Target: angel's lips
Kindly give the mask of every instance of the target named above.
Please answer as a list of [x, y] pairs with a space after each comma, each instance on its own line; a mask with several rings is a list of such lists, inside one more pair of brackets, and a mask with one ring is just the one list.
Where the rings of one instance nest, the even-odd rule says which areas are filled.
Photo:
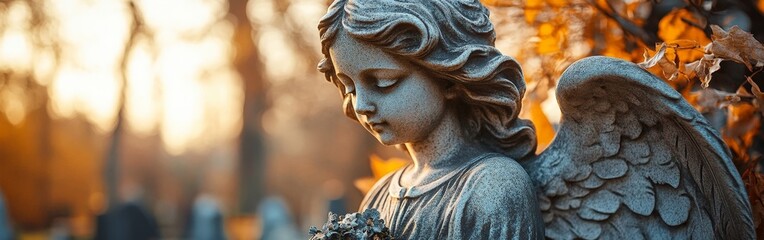
[[371, 129], [376, 132], [379, 132], [383, 130], [387, 125], [387, 123], [383, 121], [381, 122], [367, 122], [367, 124], [369, 127]]

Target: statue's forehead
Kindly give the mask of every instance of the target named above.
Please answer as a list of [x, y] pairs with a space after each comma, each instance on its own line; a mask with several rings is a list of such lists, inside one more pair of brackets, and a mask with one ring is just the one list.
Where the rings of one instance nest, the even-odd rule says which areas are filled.
[[366, 69], [375, 68], [398, 68], [402, 67], [401, 61], [397, 60], [396, 57], [388, 53], [373, 45], [352, 37], [343, 31], [339, 32], [335, 41], [332, 45], [329, 50], [333, 64], [336, 70], [347, 75], [355, 75]]

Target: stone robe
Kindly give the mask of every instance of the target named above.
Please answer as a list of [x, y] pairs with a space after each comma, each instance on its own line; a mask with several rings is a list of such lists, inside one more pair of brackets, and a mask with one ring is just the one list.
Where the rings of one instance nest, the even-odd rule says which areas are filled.
[[362, 211], [368, 208], [376, 208], [396, 239], [543, 239], [544, 231], [535, 191], [529, 176], [517, 162], [500, 154], [485, 154], [467, 162], [443, 177], [422, 185], [405, 188], [400, 185], [400, 177], [408, 166], [391, 173], [379, 180], [365, 197], [360, 207]]

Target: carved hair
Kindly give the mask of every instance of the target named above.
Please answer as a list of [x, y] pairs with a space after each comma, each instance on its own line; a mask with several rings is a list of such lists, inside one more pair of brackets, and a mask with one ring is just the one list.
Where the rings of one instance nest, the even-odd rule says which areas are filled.
[[[525, 85], [520, 66], [513, 58], [503, 55], [494, 46], [495, 34], [487, 9], [475, 0], [335, 0], [318, 25], [324, 58], [318, 65], [318, 69], [325, 74], [326, 79], [334, 84], [344, 93], [344, 87], [337, 78], [330, 59], [329, 49], [334, 42], [339, 31], [343, 30], [350, 36], [378, 47], [388, 53], [401, 58], [423, 69], [432, 77], [450, 82], [458, 93], [457, 107], [462, 123], [473, 138], [520, 161], [535, 151], [536, 141], [532, 122], [517, 118], [525, 89]], [[351, 100], [346, 97], [343, 106], [346, 115], [356, 121]]]

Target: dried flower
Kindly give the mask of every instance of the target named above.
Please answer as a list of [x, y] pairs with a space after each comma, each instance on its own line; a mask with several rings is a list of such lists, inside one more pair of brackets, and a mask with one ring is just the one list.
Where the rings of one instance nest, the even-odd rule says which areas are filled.
[[384, 220], [380, 218], [380, 213], [375, 209], [368, 209], [361, 213], [352, 213], [342, 216], [329, 212], [328, 219], [321, 230], [314, 226], [309, 229], [309, 233], [311, 236], [310, 240], [344, 240], [348, 239], [355, 240], [386, 240], [393, 239], [388, 228], [384, 226]]

